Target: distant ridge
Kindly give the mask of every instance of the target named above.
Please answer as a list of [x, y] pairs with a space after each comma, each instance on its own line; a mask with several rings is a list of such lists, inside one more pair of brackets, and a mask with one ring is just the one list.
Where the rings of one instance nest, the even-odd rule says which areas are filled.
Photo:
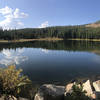
[[93, 23], [85, 25], [87, 27], [97, 28], [100, 27], [100, 20], [98, 21], [97, 21]]

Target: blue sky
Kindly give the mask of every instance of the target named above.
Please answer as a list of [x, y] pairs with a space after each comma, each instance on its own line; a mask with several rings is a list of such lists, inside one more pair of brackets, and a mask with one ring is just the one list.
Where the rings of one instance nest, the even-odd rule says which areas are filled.
[[[12, 12], [9, 14], [10, 13], [3, 14], [2, 9], [0, 15], [0, 22], [2, 27], [2, 25], [6, 26], [5, 23], [7, 23], [7, 27], [12, 27], [14, 25], [15, 25], [14, 27], [20, 26], [20, 27], [17, 28], [26, 27], [41, 27], [52, 26], [67, 25], [71, 25], [84, 24], [97, 21], [98, 20], [100, 20], [100, 0], [0, 0], [0, 9], [6, 8], [7, 12], [10, 9], [12, 9]], [[11, 17], [11, 13], [14, 14], [15, 11], [17, 17], [15, 19], [14, 15], [13, 18]], [[10, 15], [10, 17], [8, 18], [9, 17], [5, 15]], [[9, 21], [12, 21], [11, 24]], [[10, 18], [12, 18], [12, 19], [8, 19]], [[10, 25], [8, 24], [10, 23]], [[19, 25], [23, 25], [21, 26]], [[8, 20], [5, 20], [6, 19]]]

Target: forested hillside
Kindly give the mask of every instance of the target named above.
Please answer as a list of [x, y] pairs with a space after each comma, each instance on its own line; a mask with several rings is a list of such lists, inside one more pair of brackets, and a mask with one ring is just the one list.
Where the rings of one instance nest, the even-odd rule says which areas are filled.
[[4, 32], [1, 28], [0, 31], [0, 39], [8, 40], [12, 40], [25, 39], [30, 39], [45, 38], [55, 37], [59, 38], [68, 39], [74, 38], [73, 39], [79, 38], [80, 39], [100, 39], [100, 27], [86, 27], [86, 25], [79, 25], [75, 26], [57, 26], [53, 27], [41, 28], [27, 28], [23, 29], [9, 30], [4, 30]]

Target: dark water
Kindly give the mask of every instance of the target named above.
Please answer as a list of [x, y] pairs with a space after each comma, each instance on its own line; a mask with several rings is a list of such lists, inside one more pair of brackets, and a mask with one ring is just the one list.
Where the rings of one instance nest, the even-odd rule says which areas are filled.
[[35, 42], [17, 43], [6, 43], [0, 44], [0, 66], [3, 67], [7, 66], [11, 64], [15, 64], [17, 67], [18, 68], [22, 68], [25, 75], [29, 75], [27, 76], [36, 84], [51, 83], [60, 84], [58, 83], [63, 83], [76, 78], [99, 78], [100, 74], [100, 42], [95, 42], [77, 41], [62, 41], [50, 42], [44, 41], [38, 42], [40, 41], [33, 41]]

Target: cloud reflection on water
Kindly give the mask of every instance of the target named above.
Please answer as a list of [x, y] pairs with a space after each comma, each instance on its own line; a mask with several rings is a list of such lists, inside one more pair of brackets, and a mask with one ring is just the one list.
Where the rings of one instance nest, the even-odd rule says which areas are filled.
[[41, 49], [41, 51], [45, 53], [49, 53], [49, 50], [47, 49]]
[[22, 62], [26, 61], [27, 59], [28, 61], [28, 57], [26, 56], [22, 56], [22, 54], [24, 51], [24, 49], [11, 50], [7, 49], [3, 49], [2, 53], [1, 51], [3, 57], [4, 58], [0, 59], [0, 64], [7, 66], [9, 65], [16, 64], [16, 65], [21, 63]]

